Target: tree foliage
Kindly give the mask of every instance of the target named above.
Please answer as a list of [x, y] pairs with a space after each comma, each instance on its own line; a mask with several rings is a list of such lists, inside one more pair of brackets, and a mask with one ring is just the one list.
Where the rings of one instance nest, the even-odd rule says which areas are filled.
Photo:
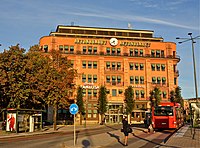
[[80, 123], [82, 126], [82, 117], [85, 113], [85, 109], [83, 99], [83, 88], [79, 86], [77, 90], [77, 95], [76, 102], [77, 100], [76, 104], [77, 104], [79, 108], [80, 118]]
[[125, 94], [124, 92], [125, 100], [124, 98], [125, 106], [125, 107], [127, 114], [131, 114], [134, 107], [134, 102], [135, 104], [134, 97], [134, 91], [132, 87], [133, 86], [129, 86], [126, 90], [125, 88]]
[[183, 108], [184, 103], [183, 105], [183, 99], [181, 95], [181, 86], [180, 88], [179, 86], [175, 88], [175, 90], [170, 91], [170, 101], [173, 102], [180, 103]]
[[160, 104], [161, 100], [161, 92], [159, 88], [155, 87], [151, 92], [150, 90], [150, 95], [149, 99], [150, 97], [151, 107], [158, 106]]
[[98, 110], [101, 116], [102, 121], [103, 119], [103, 115], [106, 113], [107, 109], [107, 102], [108, 104], [107, 100], [107, 96], [106, 87], [104, 86], [100, 86], [99, 90], [98, 101]]
[[17, 46], [12, 46], [7, 50], [0, 54], [0, 92], [1, 100], [0, 98], [1, 108], [6, 108], [10, 107], [15, 108], [44, 108], [45, 104], [52, 105], [54, 108], [54, 122], [56, 125], [56, 119], [57, 109], [60, 107], [64, 107], [68, 106], [69, 93], [73, 88], [72, 84], [76, 75], [76, 70], [73, 69], [71, 65], [71, 61], [66, 58], [68, 57], [63, 57], [59, 52], [53, 51], [49, 55], [44, 55], [44, 53], [40, 52], [38, 45], [32, 46], [29, 51], [25, 54], [25, 49], [19, 47], [19, 45], [15, 45]]

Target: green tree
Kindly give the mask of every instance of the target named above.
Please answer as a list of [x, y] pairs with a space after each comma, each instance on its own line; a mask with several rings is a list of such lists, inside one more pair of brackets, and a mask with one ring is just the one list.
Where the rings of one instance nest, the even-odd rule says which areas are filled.
[[184, 102], [183, 99], [181, 95], [181, 86], [180, 88], [179, 86], [175, 88], [175, 92], [174, 90], [170, 91], [170, 101], [173, 102], [180, 103], [183, 108], [184, 103], [183, 105]]
[[77, 96], [76, 101], [78, 102], [76, 102], [79, 108], [80, 118], [80, 125], [82, 125], [82, 118], [85, 113], [85, 109], [83, 99], [83, 88], [79, 86], [77, 90]]
[[135, 104], [134, 97], [134, 91], [132, 87], [133, 86], [129, 86], [126, 90], [125, 88], [124, 97], [125, 95], [124, 103], [125, 101], [125, 107], [127, 115], [130, 115], [131, 114], [134, 107], [134, 102]]
[[160, 104], [161, 100], [161, 92], [159, 88], [155, 87], [151, 92], [150, 90], [150, 98], [149, 96], [151, 104], [151, 108], [155, 106], [158, 106]]
[[9, 107], [10, 108], [24, 108], [27, 106], [27, 102], [30, 102], [29, 98], [30, 94], [29, 82], [28, 78], [29, 76], [29, 72], [26, 67], [26, 66], [28, 59], [25, 53], [25, 49], [19, 47], [21, 46], [17, 45], [15, 46], [11, 46], [8, 50], [4, 50], [4, 52], [0, 54], [0, 74], [1, 94], [3, 98], [3, 107], [5, 108]]
[[58, 108], [66, 108], [70, 105], [68, 100], [70, 92], [73, 92], [73, 86], [74, 79], [77, 75], [77, 74], [76, 70], [72, 68], [71, 61], [64, 57], [58, 52], [57, 51], [53, 51], [49, 54], [51, 54], [49, 58], [49, 62], [46, 69], [45, 68], [43, 72], [42, 70], [39, 77], [38, 75], [38, 81], [41, 82], [40, 88], [44, 93], [44, 98], [45, 98], [48, 105], [52, 105], [53, 106], [54, 114], [53, 120], [54, 124], [53, 126], [55, 131], [56, 129], [57, 112]]
[[107, 110], [107, 96], [106, 87], [104, 86], [100, 86], [98, 100], [98, 110], [101, 116], [101, 125], [103, 122], [104, 116]]
[[170, 92], [170, 102], [175, 102], [175, 91], [173, 90], [171, 91]]

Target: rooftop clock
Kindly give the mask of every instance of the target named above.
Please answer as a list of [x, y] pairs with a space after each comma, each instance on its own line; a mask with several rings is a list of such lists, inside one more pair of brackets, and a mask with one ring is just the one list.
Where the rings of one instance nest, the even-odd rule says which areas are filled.
[[110, 45], [112, 46], [116, 46], [118, 44], [118, 40], [115, 38], [111, 38], [110, 41]]

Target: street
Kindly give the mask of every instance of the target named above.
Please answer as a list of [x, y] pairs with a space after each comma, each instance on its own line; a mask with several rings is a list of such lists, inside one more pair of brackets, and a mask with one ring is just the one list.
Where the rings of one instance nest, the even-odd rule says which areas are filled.
[[[8, 138], [0, 139], [0, 147], [3, 148], [38, 148], [42, 147], [47, 148], [56, 148], [73, 147], [74, 143], [73, 136], [73, 131], [64, 131], [66, 132], [61, 132], [50, 134], [44, 134], [31, 136], [17, 137]], [[74, 147], [83, 147], [87, 148], [92, 147], [96, 147], [119, 148], [123, 146], [123, 137], [124, 139], [123, 133], [120, 132], [121, 126], [122, 125], [114, 125], [110, 126], [106, 125], [99, 128], [95, 128], [79, 130], [76, 131], [76, 146]], [[153, 133], [150, 134], [146, 133], [144, 128], [133, 127], [134, 134], [129, 134], [129, 146], [127, 147], [139, 147], [148, 148], [158, 146], [162, 146], [161, 142], [162, 143], [164, 139], [172, 133], [172, 131], [168, 131], [166, 130]]]

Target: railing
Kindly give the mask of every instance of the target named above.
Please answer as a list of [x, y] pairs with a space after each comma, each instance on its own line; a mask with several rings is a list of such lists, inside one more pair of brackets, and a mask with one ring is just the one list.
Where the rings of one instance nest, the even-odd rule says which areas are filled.
[[86, 51], [87, 52], [78, 50], [76, 52], [74, 51], [70, 51], [66, 52], [64, 51], [61, 53], [66, 54], [76, 54], [80, 55], [78, 54], [91, 55], [95, 55], [110, 56], [123, 56], [136, 57], [140, 57], [155, 58], [163, 58], [178, 59], [180, 62], [180, 56], [178, 55], [158, 55], [154, 54], [156, 55], [148, 54], [138, 54], [122, 53], [108, 53], [104, 52], [100, 51], [102, 52]]

